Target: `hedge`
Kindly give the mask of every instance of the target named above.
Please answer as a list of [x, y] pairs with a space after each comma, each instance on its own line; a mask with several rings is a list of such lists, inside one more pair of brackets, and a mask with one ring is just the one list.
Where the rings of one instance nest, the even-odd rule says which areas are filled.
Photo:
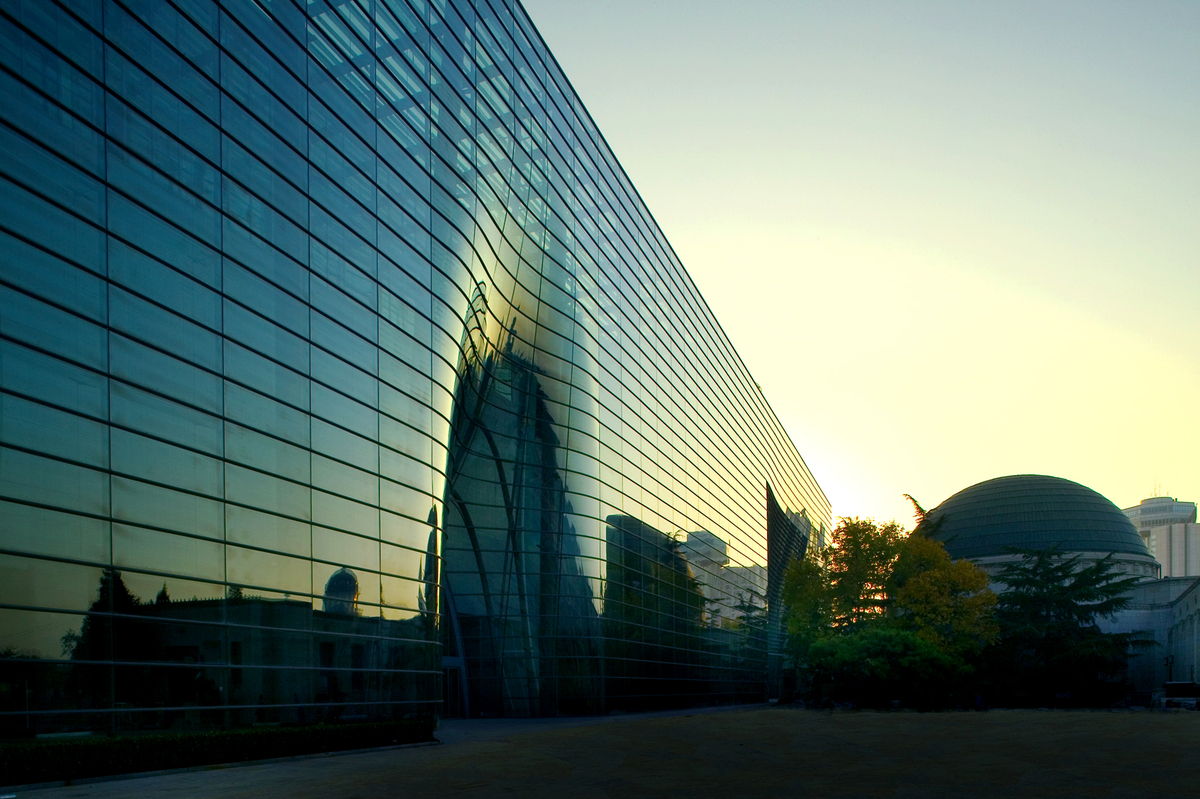
[[433, 718], [397, 721], [279, 727], [258, 727], [197, 732], [161, 733], [15, 741], [0, 744], [0, 784], [12, 786], [191, 767], [431, 741], [435, 725]]

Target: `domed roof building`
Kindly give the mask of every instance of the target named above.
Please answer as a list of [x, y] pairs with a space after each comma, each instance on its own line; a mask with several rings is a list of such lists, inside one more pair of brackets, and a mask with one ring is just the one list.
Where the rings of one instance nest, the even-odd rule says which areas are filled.
[[1158, 578], [1161, 567], [1151, 555], [1136, 528], [1119, 508], [1100, 494], [1068, 479], [1042, 475], [1012, 475], [984, 481], [959, 491], [928, 513], [924, 524], [934, 538], [943, 542], [951, 557], [970, 559], [993, 575], [1007, 563], [1021, 558], [1012, 549], [1044, 549], [1054, 545], [1069, 555], [1079, 555], [1082, 566], [1112, 555], [1119, 572], [1147, 578]]

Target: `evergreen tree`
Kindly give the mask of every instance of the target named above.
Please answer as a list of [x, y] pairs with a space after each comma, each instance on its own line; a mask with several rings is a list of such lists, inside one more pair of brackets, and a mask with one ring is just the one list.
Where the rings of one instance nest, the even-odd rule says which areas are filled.
[[1132, 634], [1102, 633], [1097, 622], [1124, 609], [1129, 603], [1128, 591], [1140, 578], [1122, 576], [1115, 572], [1111, 555], [1081, 568], [1079, 555], [1069, 557], [1054, 547], [1040, 550], [1012, 550], [1022, 558], [1005, 566], [995, 577], [1006, 589], [999, 595], [997, 617], [1001, 636], [989, 652], [989, 669], [998, 700], [1011, 704], [1103, 704], [1107, 695], [1121, 693], [1121, 684], [1113, 680], [1124, 674], [1130, 647], [1146, 645]]

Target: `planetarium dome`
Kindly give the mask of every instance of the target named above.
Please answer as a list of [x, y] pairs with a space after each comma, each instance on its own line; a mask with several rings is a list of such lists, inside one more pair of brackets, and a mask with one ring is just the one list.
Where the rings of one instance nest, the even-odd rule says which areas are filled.
[[1042, 475], [1013, 475], [988, 480], [966, 488], [947, 499], [929, 513], [925, 523], [932, 537], [943, 542], [951, 557], [970, 559], [992, 573], [1019, 556], [1012, 549], [1043, 549], [1054, 546], [1070, 555], [1079, 555], [1082, 564], [1086, 564], [1112, 554], [1119, 571], [1145, 577], [1158, 577], [1160, 569], [1133, 525], [1117, 506], [1092, 489], [1066, 479]]

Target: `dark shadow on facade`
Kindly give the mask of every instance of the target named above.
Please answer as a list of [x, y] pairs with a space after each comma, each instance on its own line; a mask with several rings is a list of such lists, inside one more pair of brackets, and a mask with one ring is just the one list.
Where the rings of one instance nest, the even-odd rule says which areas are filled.
[[439, 633], [421, 613], [403, 621], [363, 616], [357, 602], [359, 590], [356, 574], [343, 568], [330, 577], [320, 611], [309, 601], [255, 597], [233, 587], [223, 599], [173, 600], [166, 583], [153, 601], [143, 601], [128, 590], [119, 570], [104, 571], [95, 601], [84, 616], [80, 630], [63, 636], [63, 660], [57, 663], [0, 655], [0, 683], [36, 695], [37, 712], [21, 717], [21, 694], [10, 689], [0, 693], [7, 735], [94, 730], [127, 731], [394, 719], [431, 711], [429, 697], [435, 693], [437, 678], [436, 650], [428, 644]]

